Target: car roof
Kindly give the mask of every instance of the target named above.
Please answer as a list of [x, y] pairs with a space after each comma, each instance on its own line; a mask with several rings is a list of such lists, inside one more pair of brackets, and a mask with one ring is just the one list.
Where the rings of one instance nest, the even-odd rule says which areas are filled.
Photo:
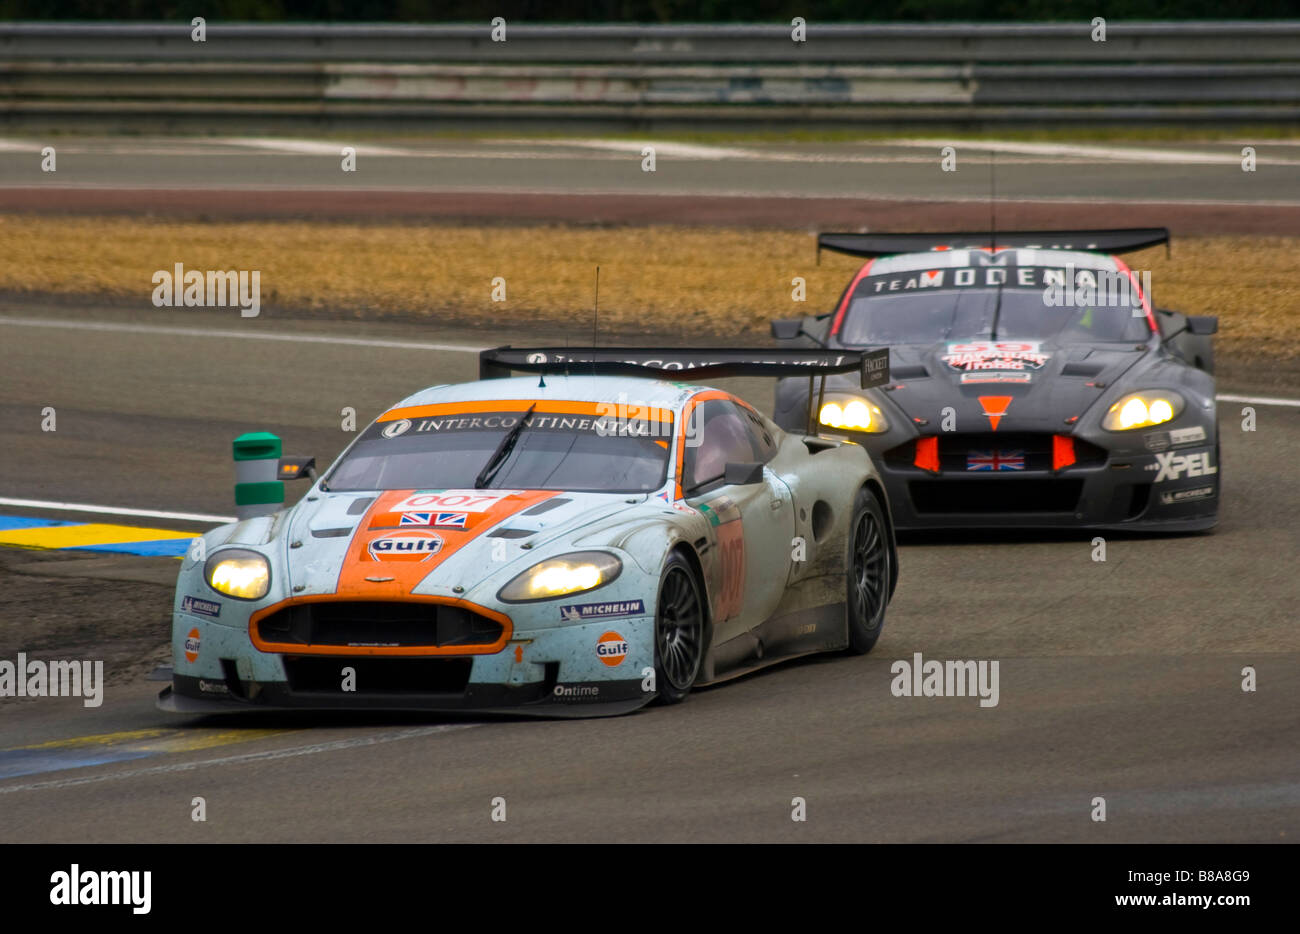
[[513, 400], [560, 401], [606, 403], [624, 402], [629, 404], [652, 406], [678, 411], [689, 398], [708, 387], [662, 380], [631, 377], [549, 374], [539, 379], [537, 375], [483, 380], [474, 382], [433, 386], [412, 395], [391, 407], [396, 408], [443, 403]]
[[[997, 250], [997, 254], [1012, 253], [1011, 263], [1018, 266], [1063, 267], [1071, 264], [1077, 268], [1117, 272], [1119, 268], [1114, 257], [1104, 254], [1084, 251], [1028, 248], [1007, 248]], [[871, 264], [869, 275], [874, 276], [894, 273], [945, 268], [960, 268], [975, 265], [971, 253], [988, 251], [968, 250], [936, 250], [917, 253], [909, 253], [880, 257]]]

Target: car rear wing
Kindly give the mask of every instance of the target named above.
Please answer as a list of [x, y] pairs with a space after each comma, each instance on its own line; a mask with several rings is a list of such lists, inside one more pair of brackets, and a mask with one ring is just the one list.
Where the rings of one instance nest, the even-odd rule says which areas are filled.
[[701, 349], [695, 348], [595, 348], [571, 347], [520, 348], [505, 346], [480, 352], [480, 379], [501, 378], [516, 372], [592, 375], [613, 375], [693, 381], [707, 379], [759, 376], [773, 377], [806, 376], [813, 377], [858, 372], [862, 389], [886, 384], [890, 380], [888, 348], [866, 351], [836, 350], [789, 350], [762, 348]]
[[584, 348], [578, 347], [516, 348], [505, 346], [480, 352], [480, 379], [508, 377], [512, 372], [590, 375], [616, 375], [690, 381], [751, 376], [778, 377], [807, 376], [809, 381], [808, 434], [815, 434], [816, 415], [824, 398], [827, 375], [857, 372], [863, 390], [890, 382], [889, 348], [864, 351], [834, 350], [777, 350], [765, 348], [694, 349], [690, 348]]
[[1162, 244], [1168, 248], [1170, 237], [1168, 228], [1129, 228], [1123, 229], [1016, 231], [941, 232], [929, 233], [823, 233], [818, 235], [817, 248], [818, 263], [822, 249], [849, 255], [867, 258], [906, 253], [1000, 247], [1090, 251], [1108, 254], [1120, 254]]

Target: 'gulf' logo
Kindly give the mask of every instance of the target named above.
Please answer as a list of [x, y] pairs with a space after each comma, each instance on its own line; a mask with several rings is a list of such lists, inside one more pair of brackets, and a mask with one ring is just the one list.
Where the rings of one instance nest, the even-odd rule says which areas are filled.
[[198, 628], [192, 628], [189, 633], [184, 643], [184, 652], [186, 660], [190, 663], [196, 662], [199, 655], [201, 644], [200, 634]]
[[442, 537], [432, 532], [421, 532], [411, 531], [377, 537], [368, 543], [367, 547], [370, 558], [380, 561], [424, 561], [438, 553], [443, 543]]
[[620, 665], [628, 653], [628, 643], [619, 633], [612, 631], [607, 631], [599, 637], [596, 648], [596, 654], [601, 661], [608, 666], [613, 667]]

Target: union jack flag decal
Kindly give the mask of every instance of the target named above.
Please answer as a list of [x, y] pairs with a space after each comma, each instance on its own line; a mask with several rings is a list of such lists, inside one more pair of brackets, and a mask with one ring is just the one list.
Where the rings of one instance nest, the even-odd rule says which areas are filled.
[[971, 451], [967, 454], [966, 469], [972, 471], [1025, 470], [1024, 450], [1001, 451]]

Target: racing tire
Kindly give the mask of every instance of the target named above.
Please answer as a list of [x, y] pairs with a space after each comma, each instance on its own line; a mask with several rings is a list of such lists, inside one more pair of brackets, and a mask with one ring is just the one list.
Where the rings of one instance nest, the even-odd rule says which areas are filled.
[[691, 565], [680, 552], [673, 552], [666, 563], [659, 586], [654, 629], [656, 702], [665, 705], [680, 703], [686, 698], [700, 673], [704, 653], [705, 619], [703, 592]]
[[1213, 516], [1215, 524], [1200, 532], [1201, 535], [1213, 535], [1217, 530], [1223, 488], [1221, 480], [1222, 473], [1221, 444], [1219, 440], [1219, 424], [1216, 418], [1215, 427], [1215, 439], [1216, 439], [1214, 460], [1220, 471], [1216, 482], [1217, 491]]
[[850, 654], [866, 654], [874, 647], [883, 629], [890, 592], [891, 570], [894, 557], [887, 525], [879, 500], [866, 488], [861, 488], [857, 495], [849, 528], [846, 565], [848, 634], [849, 642], [846, 651]]

